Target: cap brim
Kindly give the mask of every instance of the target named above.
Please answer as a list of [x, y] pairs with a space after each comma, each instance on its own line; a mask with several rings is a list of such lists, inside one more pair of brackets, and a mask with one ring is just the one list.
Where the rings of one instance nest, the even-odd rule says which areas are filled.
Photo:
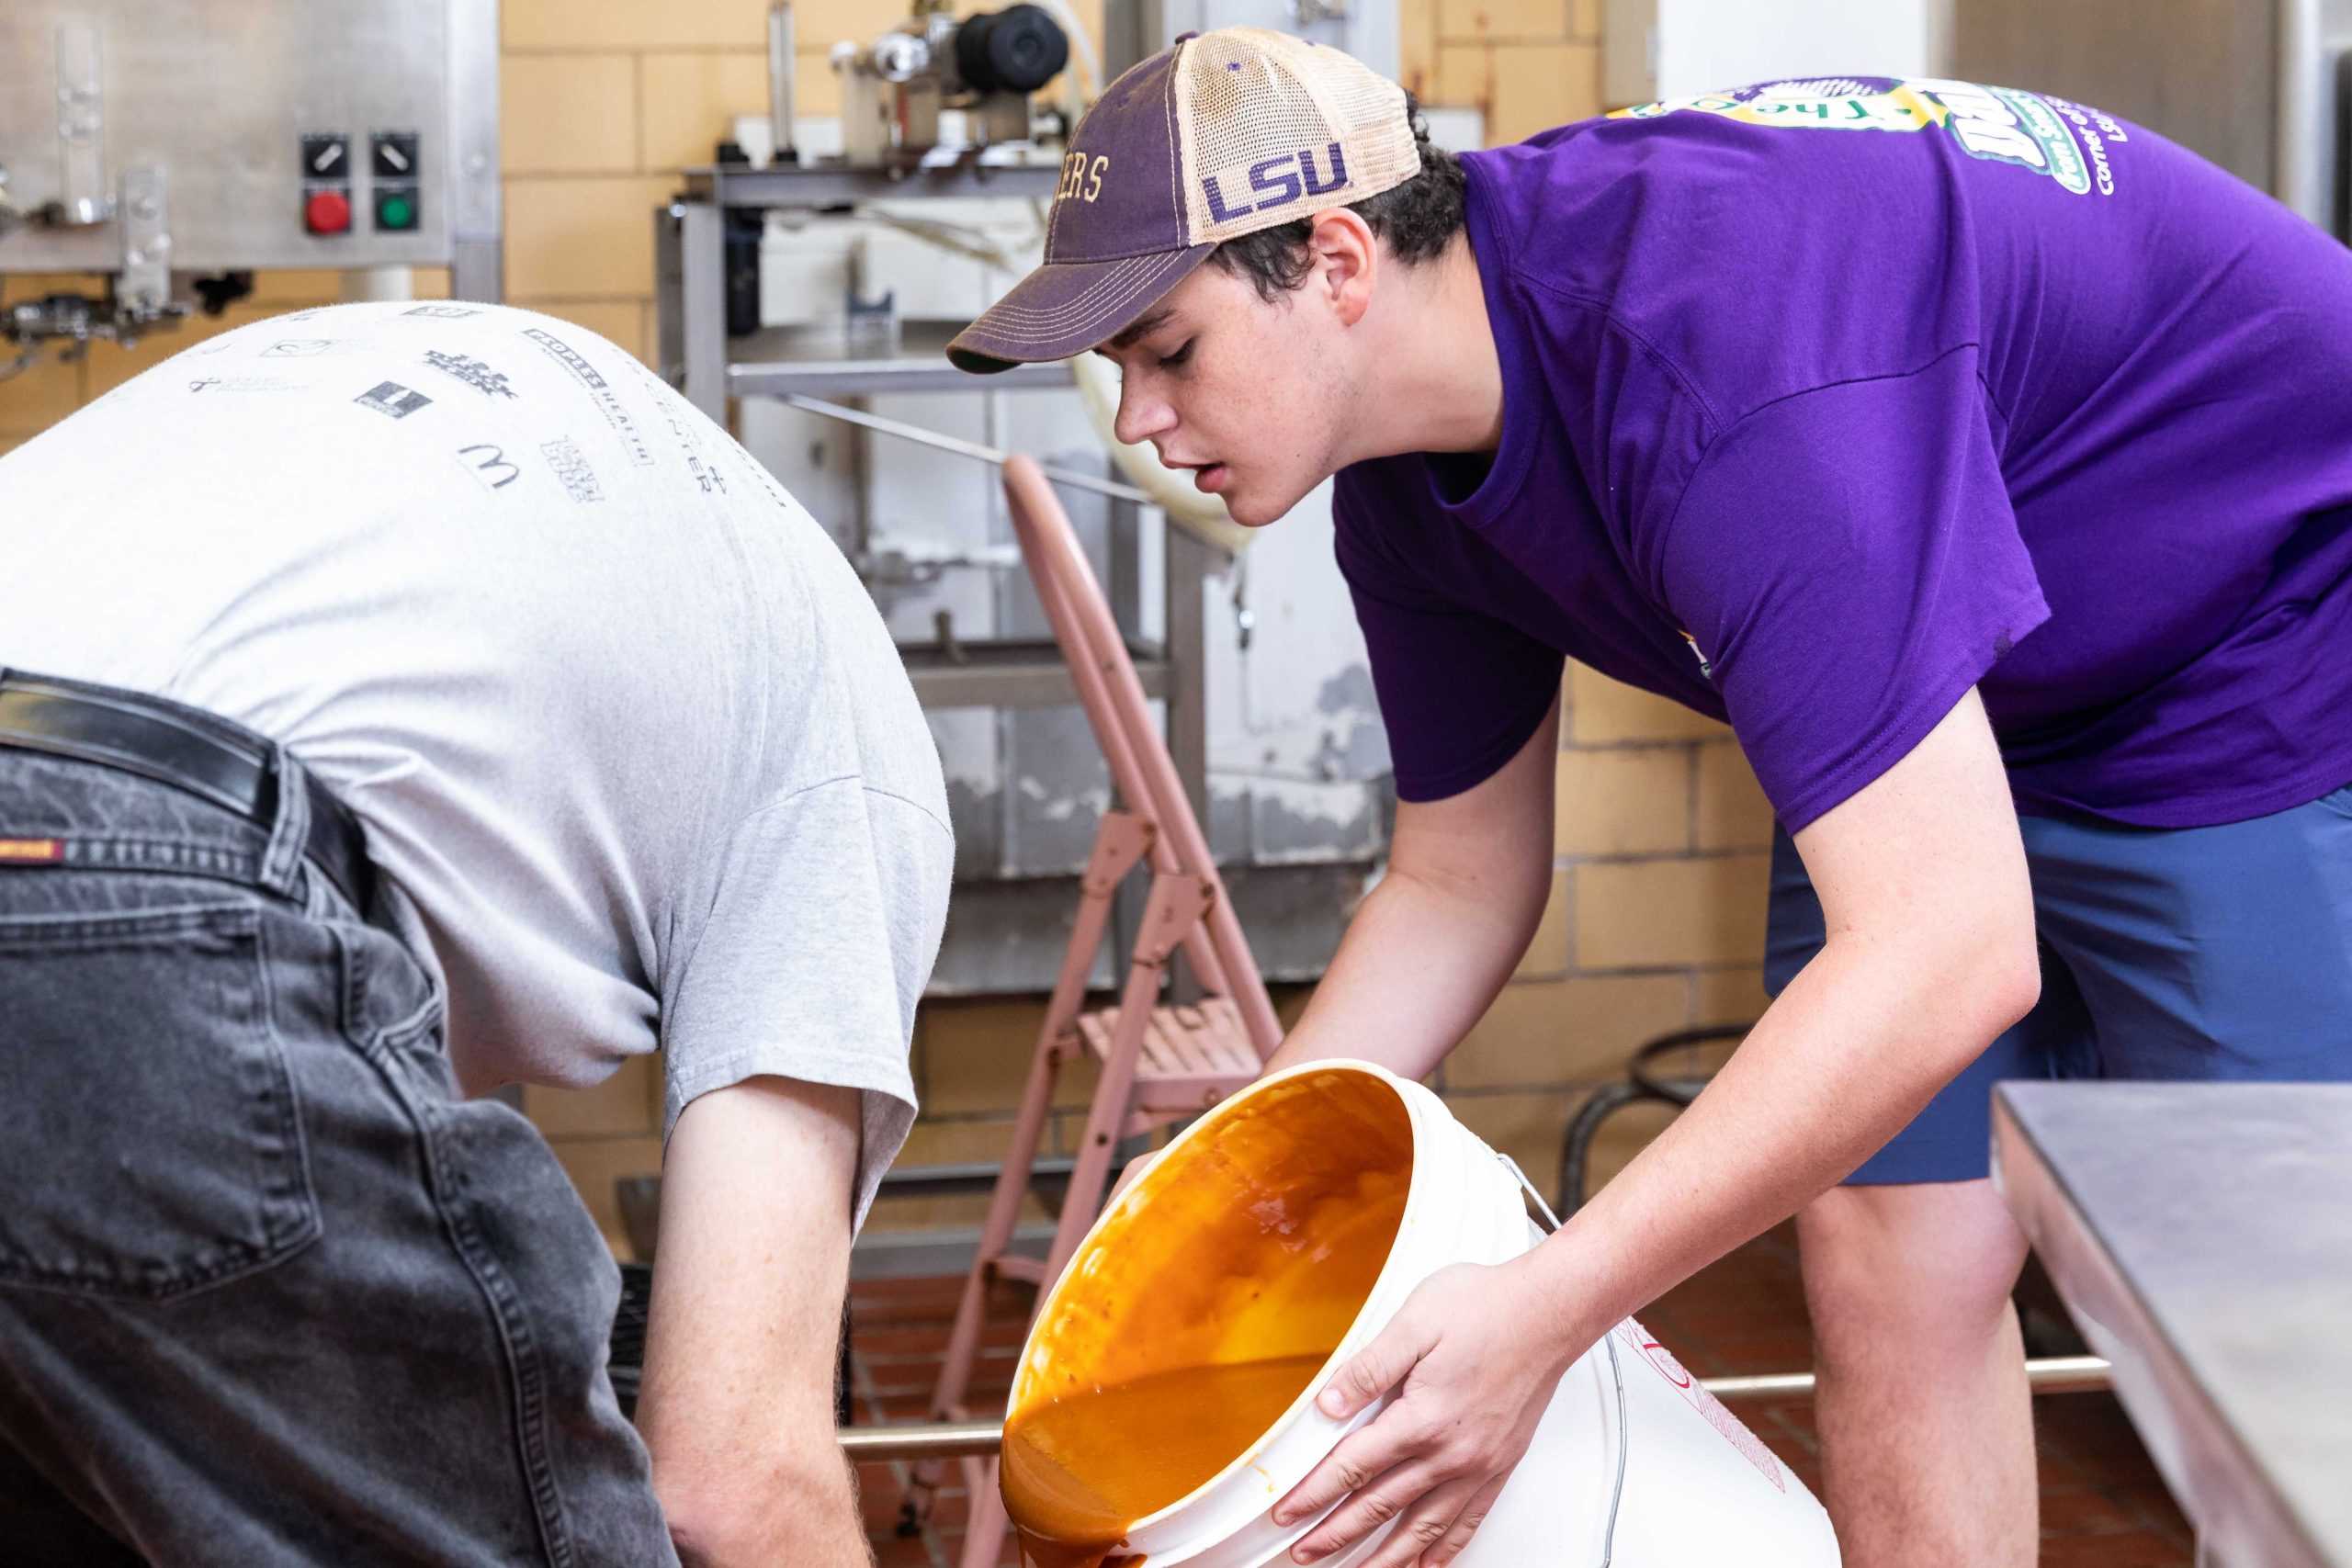
[[978, 375], [1003, 371], [1018, 364], [1066, 360], [1089, 350], [1126, 329], [1216, 251], [1214, 243], [1183, 249], [1110, 261], [1045, 264], [1031, 273], [949, 344], [946, 355], [957, 367]]

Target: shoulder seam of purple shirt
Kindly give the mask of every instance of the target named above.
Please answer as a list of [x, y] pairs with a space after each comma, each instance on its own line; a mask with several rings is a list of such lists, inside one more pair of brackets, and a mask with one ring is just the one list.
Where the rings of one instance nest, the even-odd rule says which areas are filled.
[[1606, 326], [1625, 335], [1658, 364], [1698, 406], [1713, 430], [1709, 437], [1710, 442], [1726, 423], [1713, 399], [1679, 362], [1655, 344], [1645, 333], [1616, 312], [1605, 299], [1561, 288], [1520, 268], [1514, 262], [1510, 265], [1510, 276], [1521, 286], [1539, 288], [1561, 301], [1592, 310]]
[[[1679, 517], [1681, 506], [1698, 475], [1724, 441], [1750, 421], [1781, 405], [1836, 389], [1880, 382], [1902, 380], [1925, 374], [1953, 355], [1963, 352], [1981, 353], [1981, 344], [1973, 339], [1951, 345], [1907, 368], [1835, 378], [1775, 395], [1747, 409], [1712, 433], [1683, 478], [1681, 490], [1664, 526], [1669, 534]], [[1980, 367], [1972, 367], [1972, 376], [1981, 389], [1985, 387]]]

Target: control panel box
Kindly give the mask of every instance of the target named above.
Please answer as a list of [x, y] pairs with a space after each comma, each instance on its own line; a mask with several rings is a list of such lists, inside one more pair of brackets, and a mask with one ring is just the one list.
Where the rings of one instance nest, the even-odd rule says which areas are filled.
[[0, 272], [107, 272], [122, 268], [129, 225], [159, 222], [173, 272], [469, 264], [468, 249], [486, 250], [493, 289], [500, 218], [497, 137], [498, 49], [496, 0], [305, 0], [299, 6], [232, 0], [5, 0], [0, 20]]

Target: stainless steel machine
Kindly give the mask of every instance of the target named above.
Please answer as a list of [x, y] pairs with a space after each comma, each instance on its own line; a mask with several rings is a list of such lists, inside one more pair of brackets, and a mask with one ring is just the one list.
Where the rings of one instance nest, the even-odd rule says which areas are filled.
[[2346, 202], [2352, 127], [2352, 0], [2072, 0], [2059, 6], [2038, 0], [1951, 0], [1949, 75], [2055, 93], [2140, 123], [2204, 155], [2342, 238], [2352, 239], [2352, 205]]
[[8, 0], [0, 6], [0, 273], [89, 274], [104, 277], [103, 292], [55, 291], [0, 311], [0, 338], [31, 348], [50, 340], [132, 339], [187, 312], [192, 292], [216, 306], [235, 294], [234, 276], [262, 269], [449, 265], [459, 297], [495, 299], [501, 282], [497, 0]]
[[1033, 4], [1013, 4], [998, 12], [956, 17], [942, 0], [923, 0], [913, 17], [864, 46], [845, 40], [834, 46], [830, 59], [841, 83], [844, 158], [854, 166], [873, 168], [910, 164], [940, 144], [942, 109], [963, 110], [966, 140], [974, 146], [1028, 140], [1032, 136], [1033, 95], [1060, 73], [1070, 57], [1068, 33], [1044, 8]]

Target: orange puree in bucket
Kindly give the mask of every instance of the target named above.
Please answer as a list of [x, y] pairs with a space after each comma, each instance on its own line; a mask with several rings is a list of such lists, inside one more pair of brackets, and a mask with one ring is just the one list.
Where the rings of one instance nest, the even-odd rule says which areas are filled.
[[1012, 1422], [1003, 1446], [1005, 1495], [1023, 1498], [1022, 1517], [1048, 1523], [1056, 1537], [1048, 1541], [1032, 1529], [1023, 1547], [1040, 1568], [1092, 1567], [1123, 1537], [1131, 1523], [1206, 1483], [1268, 1429], [1300, 1393], [1326, 1358], [1309, 1355], [1171, 1371], [1036, 1407]]
[[1286, 1080], [1241, 1099], [1208, 1118], [1147, 1173], [1079, 1255], [1046, 1304], [1017, 1382], [1002, 1451], [1001, 1487], [1026, 1558], [1036, 1568], [1093, 1568], [1115, 1561], [1133, 1524], [1190, 1495], [1250, 1450], [1311, 1387], [1363, 1307], [1396, 1237], [1411, 1174], [1411, 1127], [1403, 1101], [1375, 1076], [1336, 1067]]

